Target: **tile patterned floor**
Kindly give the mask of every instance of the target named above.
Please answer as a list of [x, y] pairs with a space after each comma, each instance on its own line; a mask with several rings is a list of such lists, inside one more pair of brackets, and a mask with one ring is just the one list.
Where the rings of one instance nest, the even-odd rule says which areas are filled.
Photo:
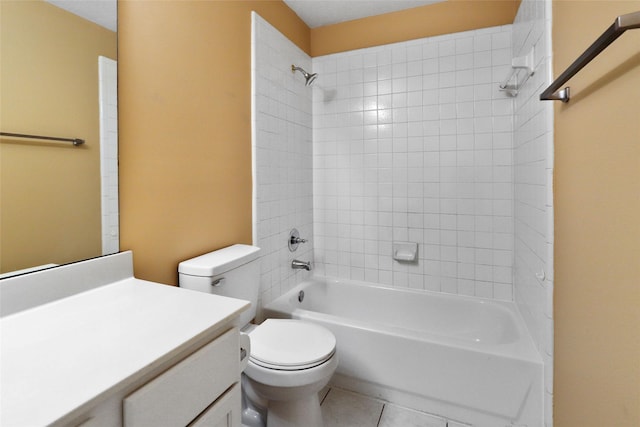
[[336, 388], [327, 388], [320, 393], [321, 406], [325, 427], [470, 427], [468, 425], [446, 420], [442, 418], [395, 405], [370, 397]]

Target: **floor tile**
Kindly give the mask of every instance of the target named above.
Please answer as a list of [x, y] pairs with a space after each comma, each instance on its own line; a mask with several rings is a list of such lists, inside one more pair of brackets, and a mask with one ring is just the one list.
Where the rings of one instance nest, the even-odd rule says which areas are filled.
[[446, 420], [435, 416], [387, 403], [384, 407], [378, 427], [446, 427]]
[[378, 423], [384, 404], [381, 401], [361, 395], [349, 392], [332, 387], [321, 406], [325, 427], [376, 427]]

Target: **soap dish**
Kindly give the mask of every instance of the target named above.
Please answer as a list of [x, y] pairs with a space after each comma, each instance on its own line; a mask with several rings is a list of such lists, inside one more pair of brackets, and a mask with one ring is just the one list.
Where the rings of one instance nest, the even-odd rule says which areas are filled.
[[418, 244], [414, 242], [393, 242], [393, 259], [398, 261], [405, 262], [414, 262], [417, 258]]

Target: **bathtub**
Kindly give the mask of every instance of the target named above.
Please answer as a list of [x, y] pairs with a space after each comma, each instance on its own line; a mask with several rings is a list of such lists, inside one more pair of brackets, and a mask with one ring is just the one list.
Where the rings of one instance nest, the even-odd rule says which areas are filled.
[[[398, 404], [476, 426], [496, 427], [513, 426], [542, 426], [543, 371], [541, 359], [514, 303], [429, 292], [385, 287], [369, 283], [317, 278], [299, 285], [263, 308], [264, 317], [303, 319], [320, 324], [330, 329], [336, 335], [339, 366], [332, 381], [333, 385], [379, 398]], [[305, 296], [299, 302], [301, 290]]]

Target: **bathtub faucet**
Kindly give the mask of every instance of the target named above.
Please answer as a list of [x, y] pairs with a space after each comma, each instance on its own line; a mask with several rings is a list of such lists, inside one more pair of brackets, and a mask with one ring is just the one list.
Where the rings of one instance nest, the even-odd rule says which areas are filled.
[[311, 271], [312, 267], [311, 266], [311, 262], [306, 262], [294, 259], [291, 265], [292, 269], [303, 269], [309, 271]]

